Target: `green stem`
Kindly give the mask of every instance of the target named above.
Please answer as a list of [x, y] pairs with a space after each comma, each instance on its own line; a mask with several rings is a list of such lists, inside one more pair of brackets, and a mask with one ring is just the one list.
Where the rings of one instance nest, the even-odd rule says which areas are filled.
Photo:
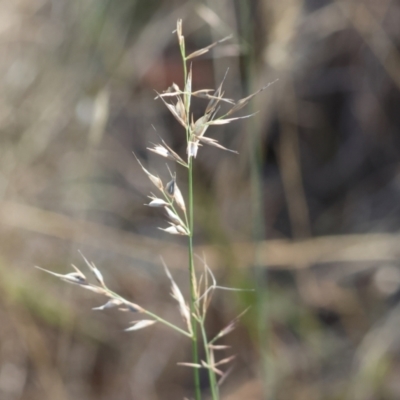
[[[210, 368], [208, 368], [208, 372], [210, 384], [211, 395], [213, 400], [217, 400], [219, 399], [219, 395], [218, 386], [217, 384], [215, 372]], [[208, 346], [207, 338], [206, 333], [204, 326], [204, 321], [201, 321], [200, 324], [202, 335], [207, 364], [208, 364], [210, 367], [212, 362], [210, 354], [210, 350]]]
[[[192, 352], [193, 362], [197, 364], [199, 363], [198, 347], [197, 342], [198, 341], [197, 334], [197, 322], [194, 316], [196, 299], [195, 277], [193, 251], [193, 177], [193, 159], [190, 157], [189, 163], [188, 182], [189, 200], [188, 204], [189, 212], [189, 264], [190, 296], [191, 325], [192, 327]], [[194, 369], [194, 379], [196, 400], [201, 400], [200, 382], [199, 369]]]
[[[195, 273], [194, 269], [193, 232], [193, 158], [190, 156], [188, 163], [188, 215], [189, 219], [188, 223], [189, 233], [188, 241], [189, 269], [190, 293], [191, 329], [192, 327], [192, 357], [193, 363], [198, 364], [199, 362], [198, 346], [197, 327], [197, 322], [194, 316], [195, 312], [196, 302]], [[185, 93], [184, 97], [185, 111], [187, 119], [186, 133], [187, 145], [189, 145], [190, 135], [190, 127], [189, 123], [190, 117], [190, 93]], [[195, 398], [197, 400], [201, 400], [200, 377], [200, 373], [198, 369], [194, 368], [194, 376]], [[184, 87], [186, 90], [187, 76], [187, 71], [186, 58], [184, 44], [181, 48], [181, 54], [183, 63], [184, 79]]]

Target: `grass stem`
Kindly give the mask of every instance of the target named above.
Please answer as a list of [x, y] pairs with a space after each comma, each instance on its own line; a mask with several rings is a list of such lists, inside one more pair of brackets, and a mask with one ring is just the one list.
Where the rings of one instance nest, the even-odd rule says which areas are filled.
[[[194, 213], [193, 208], [193, 158], [190, 156], [188, 163], [188, 215], [189, 219], [188, 224], [189, 231], [188, 244], [189, 268], [190, 294], [190, 308], [191, 316], [192, 338], [192, 359], [193, 363], [198, 364], [199, 362], [197, 328], [197, 322], [194, 317], [196, 302], [195, 274], [194, 267], [193, 233], [193, 217]], [[195, 400], [201, 400], [200, 375], [199, 370], [195, 368], [194, 372]], [[184, 84], [185, 86], [188, 78], [187, 69], [186, 58], [184, 46], [181, 46], [181, 54], [183, 63], [184, 79]], [[184, 95], [184, 102], [186, 115], [189, 117], [190, 113], [190, 93]], [[190, 136], [190, 127], [188, 122], [186, 129], [187, 144], [189, 144]]]
[[203, 341], [206, 358], [207, 363], [210, 368], [208, 368], [209, 381], [212, 400], [218, 400], [219, 398], [218, 384], [217, 384], [215, 372], [213, 371], [211, 367], [213, 362], [211, 356], [206, 333], [204, 324], [204, 320], [201, 320], [200, 323], [201, 330]]

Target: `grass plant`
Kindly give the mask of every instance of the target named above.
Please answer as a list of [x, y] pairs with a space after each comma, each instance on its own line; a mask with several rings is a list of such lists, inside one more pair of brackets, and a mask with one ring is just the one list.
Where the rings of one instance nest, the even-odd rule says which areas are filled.
[[[217, 89], [192, 90], [192, 60], [208, 52], [215, 46], [231, 37], [226, 37], [206, 47], [187, 55], [185, 47], [185, 39], [182, 32], [182, 21], [178, 19], [176, 32], [183, 64], [184, 84], [183, 89], [174, 83], [164, 93], [157, 93], [156, 99], [160, 99], [184, 129], [186, 137], [186, 157], [180, 156], [162, 139], [148, 150], [172, 161], [187, 171], [188, 189], [186, 202], [178, 186], [175, 174], [171, 172], [171, 180], [165, 183], [155, 174], [148, 171], [138, 158], [137, 160], [143, 171], [158, 191], [158, 195], [150, 193], [148, 206], [163, 209], [168, 220], [168, 227], [158, 228], [170, 234], [186, 236], [188, 240], [188, 260], [190, 299], [186, 300], [164, 261], [162, 261], [166, 274], [170, 281], [172, 297], [176, 300], [184, 323], [184, 328], [171, 323], [145, 308], [122, 297], [113, 291], [107, 286], [101, 273], [94, 264], [82, 254], [83, 259], [95, 278], [96, 284], [91, 283], [80, 269], [73, 265], [74, 272], [61, 274], [38, 268], [69, 283], [75, 284], [106, 297], [107, 301], [103, 306], [95, 308], [95, 310], [114, 308], [141, 316], [133, 321], [126, 331], [133, 331], [146, 328], [158, 322], [189, 338], [192, 343], [192, 362], [183, 362], [178, 364], [194, 369], [194, 395], [196, 400], [203, 398], [198, 371], [205, 368], [208, 372], [210, 391], [213, 400], [220, 399], [219, 384], [223, 382], [231, 369], [223, 369], [235, 359], [234, 355], [221, 359], [217, 355], [219, 350], [226, 350], [227, 346], [219, 343], [220, 339], [231, 332], [238, 323], [239, 317], [236, 318], [212, 338], [208, 337], [205, 327], [207, 312], [215, 290], [242, 290], [219, 286], [205, 259], [197, 256], [200, 266], [195, 268], [195, 257], [193, 245], [194, 220], [193, 197], [193, 169], [199, 149], [204, 145], [213, 146], [225, 151], [236, 152], [221, 145], [217, 140], [205, 135], [209, 128], [218, 125], [225, 125], [237, 120], [250, 117], [252, 115], [232, 116], [247, 105], [251, 99], [269, 85], [246, 97], [237, 101], [224, 97], [223, 85], [225, 77]], [[195, 121], [191, 112], [191, 103], [192, 97], [207, 99], [207, 105], [202, 116]], [[230, 109], [220, 116], [220, 103], [226, 103]], [[203, 346], [205, 360], [199, 360], [199, 346]]]

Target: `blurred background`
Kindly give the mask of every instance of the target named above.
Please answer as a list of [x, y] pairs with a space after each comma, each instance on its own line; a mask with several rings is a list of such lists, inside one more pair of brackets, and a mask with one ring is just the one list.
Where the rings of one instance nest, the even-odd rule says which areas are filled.
[[[175, 363], [190, 360], [190, 343], [158, 324], [139, 332], [123, 332], [133, 318], [117, 311], [94, 312], [104, 299], [33, 269], [35, 265], [61, 273], [71, 272], [71, 262], [86, 271], [78, 249], [98, 266], [112, 290], [180, 325], [181, 321], [159, 258], [163, 256], [182, 290], [187, 294], [186, 238], [169, 236], [156, 228], [166, 224], [161, 212], [144, 206], [153, 187], [132, 155], [133, 151], [147, 168], [167, 180], [169, 176], [165, 161], [145, 149], [161, 137], [180, 154], [185, 157], [184, 131], [154, 95], [175, 83], [182, 86], [182, 67], [174, 29], [178, 18], [182, 18], [188, 53], [233, 33], [233, 38], [193, 62], [193, 89], [216, 88], [229, 67], [224, 95], [238, 100], [279, 78], [277, 82], [257, 96], [241, 115], [259, 111], [254, 118], [208, 130], [211, 137], [240, 152], [239, 156], [206, 146], [201, 149], [195, 165], [196, 253], [205, 255], [221, 285], [257, 289], [253, 292], [217, 292], [210, 312], [207, 331], [214, 335], [245, 308], [250, 307], [239, 327], [222, 341], [233, 348], [220, 355], [238, 354], [231, 373], [222, 386], [222, 398], [229, 400], [316, 399], [388, 400], [400, 398], [400, 22], [400, 2], [393, 0], [236, 0], [173, 1], [151, 0], [0, 0], [0, 400], [126, 400], [183, 399], [192, 395], [192, 371]], [[187, 191], [183, 171], [170, 163], [183, 193]], [[200, 100], [194, 102], [193, 114], [199, 118], [206, 103]], [[206, 397], [207, 376], [201, 379]]]

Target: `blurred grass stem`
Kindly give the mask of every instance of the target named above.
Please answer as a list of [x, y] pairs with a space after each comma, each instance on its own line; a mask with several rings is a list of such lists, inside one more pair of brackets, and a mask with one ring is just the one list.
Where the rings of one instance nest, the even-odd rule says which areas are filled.
[[[268, 286], [268, 278], [264, 273], [265, 260], [263, 263], [260, 251], [260, 245], [261, 241], [265, 240], [265, 214], [262, 205], [265, 203], [263, 197], [262, 165], [263, 161], [262, 144], [260, 136], [260, 128], [255, 119], [251, 119], [247, 121], [248, 128], [253, 134], [248, 136], [249, 140], [250, 178], [251, 185], [252, 225], [252, 240], [255, 244], [252, 265], [254, 269], [254, 276], [256, 292], [257, 338], [260, 351], [260, 361], [261, 377], [263, 392], [263, 399], [270, 400], [274, 399], [273, 379], [269, 349], [270, 334], [269, 315], [269, 308], [271, 299]], [[250, 6], [244, 3], [240, 3], [240, 20], [248, 52], [245, 59], [244, 66], [245, 81], [247, 82], [247, 92], [252, 94], [254, 83], [251, 79], [254, 74], [256, 66], [254, 48], [250, 43], [255, 43], [254, 36], [252, 29], [253, 25], [250, 21], [252, 20], [252, 12]]]

